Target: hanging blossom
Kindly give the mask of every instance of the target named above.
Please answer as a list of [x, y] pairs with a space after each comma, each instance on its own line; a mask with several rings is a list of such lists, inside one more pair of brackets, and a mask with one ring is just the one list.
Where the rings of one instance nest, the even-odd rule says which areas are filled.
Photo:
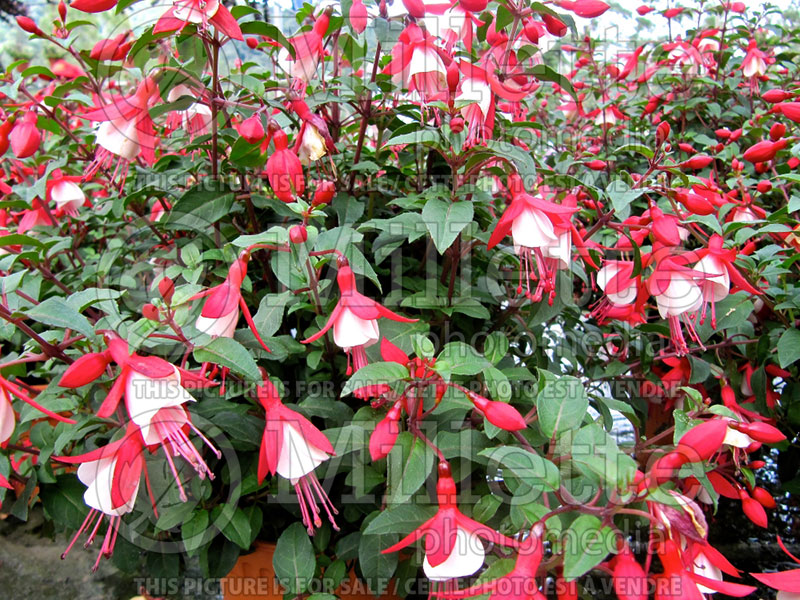
[[175, 0], [172, 7], [166, 11], [158, 21], [153, 30], [154, 34], [165, 32], [181, 31], [189, 24], [198, 25], [199, 29], [204, 31], [208, 29], [209, 25], [213, 25], [218, 31], [232, 39], [243, 41], [242, 31], [236, 20], [225, 6], [221, 0]]
[[219, 458], [221, 454], [205, 436], [193, 424], [183, 404], [196, 401], [183, 386], [209, 387], [217, 384], [199, 375], [175, 366], [159, 357], [130, 354], [128, 344], [113, 332], [104, 332], [108, 348], [103, 352], [86, 354], [69, 367], [59, 381], [60, 387], [73, 388], [80, 387], [98, 379], [113, 361], [120, 367], [120, 371], [112, 387], [97, 413], [99, 418], [108, 418], [114, 413], [123, 397], [130, 420], [137, 426], [144, 444], [151, 449], [161, 446], [179, 489], [182, 500], [186, 501], [186, 494], [173, 459], [179, 456], [188, 462], [201, 478], [208, 477], [213, 480], [213, 474], [199, 452], [188, 438], [187, 431], [192, 430]]
[[384, 554], [398, 551], [424, 537], [425, 555], [423, 562], [423, 569], [427, 577], [434, 582], [449, 582], [456, 578], [469, 576], [478, 571], [484, 564], [485, 552], [481, 539], [508, 547], [518, 548], [518, 542], [463, 514], [457, 507], [457, 492], [449, 464], [442, 459], [438, 467], [437, 497], [439, 507], [437, 513], [397, 543], [382, 551]]
[[392, 59], [382, 72], [392, 75], [395, 83], [413, 92], [418, 92], [425, 103], [447, 91], [447, 73], [442, 50], [435, 45], [434, 39], [418, 26], [412, 23], [405, 28], [398, 38], [398, 43], [392, 47]]
[[90, 509], [86, 517], [61, 557], [65, 558], [82, 534], [88, 531], [88, 537], [84, 545], [86, 547], [93, 543], [104, 520], [108, 516], [108, 523], [101, 548], [92, 570], [96, 571], [102, 557], [110, 558], [113, 552], [121, 523], [121, 517], [133, 510], [138, 492], [142, 475], [145, 470], [144, 452], [145, 446], [137, 426], [130, 421], [123, 437], [102, 447], [81, 455], [52, 457], [56, 461], [69, 464], [78, 464], [77, 477], [87, 487], [83, 497], [86, 504]]
[[321, 504], [335, 530], [339, 530], [333, 515], [338, 514], [314, 472], [316, 468], [334, 454], [334, 449], [327, 437], [307, 419], [299, 413], [285, 406], [273, 384], [265, 378], [262, 385], [257, 387], [257, 397], [265, 412], [265, 428], [259, 453], [258, 474], [259, 484], [263, 482], [267, 474], [277, 474], [289, 480], [296, 491], [303, 521], [310, 536], [322, 524], [319, 506]]
[[86, 203], [86, 196], [78, 184], [84, 178], [81, 176], [69, 176], [63, 175], [60, 169], [55, 169], [48, 178], [46, 184], [46, 202], [54, 202], [58, 210], [67, 215], [74, 217], [78, 215], [78, 209]]
[[460, 80], [454, 99], [455, 107], [460, 110], [462, 116], [468, 123], [466, 144], [471, 145], [483, 143], [491, 134], [494, 128], [495, 112], [495, 97], [488, 76], [485, 70], [463, 60], [457, 65], [465, 77]]
[[155, 159], [154, 150], [155, 146], [154, 127], [148, 110], [159, 100], [158, 86], [153, 78], [147, 77], [139, 83], [135, 94], [119, 98], [108, 104], [102, 104], [82, 115], [83, 118], [100, 124], [96, 132], [97, 148], [94, 160], [87, 168], [82, 181], [91, 180], [98, 171], [108, 169], [117, 157], [117, 165], [110, 180], [118, 182], [120, 189], [124, 186], [130, 163], [139, 157], [148, 164], [152, 164]]
[[378, 303], [357, 292], [355, 276], [346, 258], [339, 255], [337, 262], [339, 269], [337, 276], [337, 282], [340, 292], [340, 298], [325, 325], [320, 331], [303, 341], [303, 343], [311, 343], [322, 337], [329, 329], [333, 328], [334, 343], [347, 352], [347, 367], [346, 374], [350, 375], [368, 363], [365, 348], [376, 343], [380, 337], [378, 319], [382, 317], [401, 322], [409, 323], [418, 321], [397, 314]]
[[304, 96], [307, 85], [314, 79], [319, 64], [323, 56], [324, 50], [323, 41], [328, 29], [333, 8], [327, 7], [315, 21], [311, 31], [292, 37], [289, 41], [294, 51], [294, 56], [290, 56], [288, 52], [282, 51], [279, 55], [279, 59], [283, 62], [291, 61], [292, 90]]
[[[490, 237], [487, 247], [491, 249], [510, 233], [514, 244], [514, 251], [520, 258], [519, 280], [517, 294], [525, 293], [526, 297], [534, 301], [540, 301], [544, 294], [548, 294], [548, 302], [552, 304], [555, 297], [555, 278], [557, 269], [569, 268], [573, 242], [588, 263], [593, 264], [580, 235], [570, 220], [578, 208], [567, 204], [560, 204], [544, 199], [548, 188], [542, 188], [542, 194], [534, 196], [526, 192], [518, 175], [514, 174], [508, 179], [512, 197], [511, 202], [503, 213]], [[538, 282], [531, 293], [531, 281]]]
[[31, 398], [29, 394], [20, 387], [0, 375], [0, 444], [9, 440], [15, 428], [16, 420], [14, 410], [11, 402], [14, 397], [27, 404], [51, 418], [61, 422], [72, 424], [76, 424], [76, 421], [58, 414], [44, 407]]
[[247, 323], [256, 339], [265, 351], [271, 352], [261, 337], [253, 320], [250, 311], [241, 294], [241, 286], [247, 274], [247, 268], [250, 258], [250, 250], [245, 248], [231, 266], [224, 282], [197, 294], [191, 297], [190, 301], [206, 298], [200, 315], [196, 322], [196, 329], [213, 337], [227, 337], [232, 338], [239, 319], [240, 308]]

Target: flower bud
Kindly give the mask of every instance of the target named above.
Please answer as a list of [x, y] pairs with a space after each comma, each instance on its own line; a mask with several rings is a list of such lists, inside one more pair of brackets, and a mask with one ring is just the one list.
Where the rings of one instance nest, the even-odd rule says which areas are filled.
[[546, 13], [541, 15], [542, 21], [543, 21], [548, 32], [557, 37], [563, 37], [568, 31], [568, 26], [559, 19], [549, 14]]
[[760, 503], [763, 507], [768, 509], [772, 509], [776, 508], [777, 504], [773, 496], [765, 489], [761, 487], [755, 487], [751, 492], [753, 498]]
[[30, 18], [26, 16], [21, 15], [16, 17], [17, 25], [26, 32], [33, 35], [41, 36], [45, 35], [35, 22]]
[[306, 227], [302, 225], [296, 225], [291, 227], [289, 231], [289, 237], [291, 242], [295, 244], [299, 244], [303, 243], [307, 240], [308, 236]]
[[460, 0], [459, 5], [466, 11], [470, 12], [477, 13], [481, 12], [485, 10], [488, 4], [488, 0]]
[[769, 193], [772, 189], [772, 183], [768, 180], [762, 180], [757, 184], [757, 188], [758, 192], [764, 194]]
[[586, 163], [586, 166], [590, 169], [596, 171], [601, 171], [607, 169], [607, 163], [599, 159], [595, 159]]
[[152, 303], [148, 303], [143, 306], [142, 311], [142, 316], [150, 320], [158, 322], [159, 320], [159, 311]]
[[174, 293], [175, 287], [174, 283], [171, 279], [167, 277], [163, 277], [159, 282], [158, 286], [159, 292], [164, 301], [169, 305], [171, 302]]
[[786, 126], [782, 123], [776, 123], [770, 128], [769, 135], [771, 140], [776, 141], [784, 136], [786, 131]]
[[764, 422], [755, 422], [751, 423], [743, 423], [736, 426], [737, 429], [751, 438], [759, 442], [769, 444], [774, 444], [786, 440], [786, 436], [777, 428]]
[[237, 132], [250, 144], [255, 144], [260, 142], [265, 136], [265, 131], [259, 114], [255, 114], [236, 125]]
[[772, 103], [779, 103], [783, 102], [788, 99], [791, 98], [791, 94], [781, 89], [772, 89], [762, 93], [761, 97], [765, 102]]
[[248, 37], [247, 39], [246, 37], [246, 42], [247, 46], [251, 49], [255, 49], [257, 48], [259, 44], [259, 40], [257, 38], [253, 37]]
[[743, 158], [749, 162], [753, 163], [770, 161], [774, 158], [778, 150], [780, 149], [778, 143], [767, 140], [763, 140], [748, 148], [743, 154]]
[[669, 137], [670, 133], [670, 125], [666, 121], [662, 121], [658, 126], [656, 130], [655, 140], [657, 146], [661, 146]]
[[67, 7], [63, 0], [60, 0], [58, 6], [58, 12], [62, 23], [66, 22], [67, 11]]
[[684, 453], [690, 462], [698, 462], [710, 459], [720, 448], [724, 442], [728, 428], [728, 424], [725, 420], [719, 419], [710, 419], [688, 430], [680, 439], [678, 443], [678, 450]]
[[30, 110], [23, 118], [15, 124], [10, 136], [10, 145], [15, 156], [20, 159], [26, 158], [34, 154], [38, 149], [41, 142], [41, 133], [36, 126], [38, 119], [37, 114]]
[[87, 384], [99, 378], [104, 372], [109, 363], [108, 355], [105, 353], [89, 353], [82, 356], [69, 366], [58, 382], [59, 387], [73, 388], [77, 388]]
[[461, 116], [456, 116], [451, 119], [450, 124], [450, 128], [453, 133], [460, 133], [464, 128], [464, 120]]
[[365, 30], [368, 22], [368, 12], [362, 0], [354, 0], [351, 5], [349, 16], [350, 24], [353, 30], [360, 34]]
[[748, 495], [746, 491], [742, 489], [739, 492], [740, 499], [742, 503], [742, 508], [743, 512], [748, 519], [756, 525], [763, 528], [767, 527], [768, 521], [766, 512], [763, 506], [757, 501]]
[[325, 180], [320, 182], [317, 186], [312, 202], [312, 206], [318, 206], [330, 203], [336, 191], [334, 182]]

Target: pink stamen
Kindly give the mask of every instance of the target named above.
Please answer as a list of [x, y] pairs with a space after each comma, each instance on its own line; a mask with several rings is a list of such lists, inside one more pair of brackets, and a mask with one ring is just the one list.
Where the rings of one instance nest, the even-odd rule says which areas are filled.
[[78, 539], [82, 534], [89, 524], [91, 520], [98, 511], [92, 508], [89, 511], [87, 515], [79, 529], [75, 534], [72, 539], [65, 551], [62, 553], [61, 557], [62, 561], [68, 554]]

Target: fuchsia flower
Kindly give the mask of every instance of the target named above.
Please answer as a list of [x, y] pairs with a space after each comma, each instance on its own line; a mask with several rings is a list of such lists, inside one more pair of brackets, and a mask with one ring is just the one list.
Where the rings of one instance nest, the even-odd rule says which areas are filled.
[[307, 419], [299, 413], [284, 406], [273, 384], [265, 378], [262, 385], [257, 388], [258, 399], [265, 411], [265, 427], [259, 454], [258, 473], [258, 482], [262, 483], [268, 472], [273, 475], [277, 474], [289, 480], [295, 488], [303, 520], [310, 535], [314, 535], [314, 527], [321, 527], [321, 520], [317, 502], [321, 503], [334, 529], [338, 531], [333, 515], [338, 513], [322, 487], [314, 472], [315, 468], [334, 454], [334, 449], [327, 437]]
[[355, 276], [345, 257], [339, 257], [338, 262], [339, 270], [337, 276], [337, 281], [340, 291], [340, 298], [325, 325], [320, 331], [303, 341], [303, 343], [310, 343], [322, 337], [329, 329], [333, 328], [334, 342], [347, 353], [348, 364], [346, 373], [350, 375], [368, 363], [365, 348], [377, 342], [380, 336], [378, 319], [382, 317], [400, 322], [411, 323], [417, 320], [401, 316], [361, 294], [357, 290]]
[[433, 581], [445, 581], [474, 574], [484, 564], [485, 550], [479, 538], [508, 547], [519, 547], [518, 542], [501, 534], [493, 529], [464, 515], [457, 507], [457, 491], [448, 462], [440, 461], [438, 469], [437, 493], [439, 508], [435, 515], [397, 543], [383, 550], [384, 554], [398, 551], [423, 538], [425, 543], [425, 555], [423, 566], [426, 576]]
[[633, 276], [634, 266], [633, 261], [626, 261], [606, 260], [596, 275], [597, 285], [605, 292], [604, 296], [594, 307], [591, 314], [601, 322], [605, 320], [617, 309], [624, 308], [634, 304], [640, 297], [641, 275]]
[[[749, 573], [762, 583], [774, 589], [778, 590], [777, 600], [796, 600], [800, 595], [800, 568], [780, 572], [770, 573]], [[784, 545], [780, 536], [777, 536], [778, 543], [783, 551], [795, 562], [800, 564], [800, 559], [790, 553]]]
[[182, 31], [187, 25], [192, 24], [198, 25], [200, 29], [205, 30], [211, 24], [220, 32], [230, 38], [243, 41], [243, 36], [240, 28], [236, 20], [225, 6], [221, 0], [176, 0], [171, 8], [167, 10], [155, 25], [153, 32], [158, 33], [176, 31]]
[[619, 600], [647, 600], [648, 595], [647, 591], [648, 587], [647, 576], [644, 570], [636, 560], [629, 548], [627, 544], [623, 541], [620, 549], [618, 553], [612, 561], [613, 567], [613, 574], [614, 588]]
[[736, 288], [754, 295], [761, 295], [761, 291], [755, 288], [743, 277], [734, 264], [736, 258], [738, 254], [735, 249], [725, 249], [723, 245], [724, 241], [718, 234], [713, 234], [709, 239], [707, 248], [701, 250], [696, 253], [701, 258], [694, 266], [695, 270], [704, 274], [706, 278], [700, 283], [703, 299], [703, 305], [700, 322], [704, 322], [708, 305], [711, 304], [711, 321], [712, 327], [716, 327], [715, 303], [725, 299], [730, 292], [730, 286], [732, 281]]
[[238, 321], [240, 308], [251, 331], [264, 350], [271, 352], [261, 337], [253, 321], [250, 311], [241, 294], [241, 286], [247, 274], [247, 265], [250, 259], [250, 250], [243, 250], [229, 269], [228, 275], [223, 283], [192, 296], [189, 301], [206, 298], [202, 311], [196, 322], [197, 329], [214, 337], [228, 337], [232, 338]]
[[741, 64], [742, 72], [745, 77], [759, 77], [765, 75], [767, 70], [766, 54], [758, 49], [756, 41], [752, 38], [748, 45], [747, 53]]
[[326, 154], [333, 154], [336, 149], [326, 123], [323, 118], [316, 114], [311, 112], [305, 101], [301, 99], [294, 99], [291, 103], [292, 108], [301, 120], [302, 124], [297, 136], [294, 151], [297, 155], [302, 165], [306, 165], [321, 158]]
[[397, 83], [410, 91], [419, 93], [423, 101], [429, 101], [435, 96], [447, 92], [447, 70], [441, 54], [441, 50], [434, 44], [434, 39], [418, 26], [412, 23], [405, 28], [398, 38], [398, 43], [392, 47], [392, 61], [385, 67], [383, 72], [392, 75]]
[[542, 536], [544, 528], [541, 523], [537, 523], [523, 540], [518, 543], [518, 551], [514, 567], [509, 573], [497, 579], [492, 580], [460, 590], [446, 591], [436, 596], [450, 600], [460, 600], [471, 597], [479, 596], [489, 593], [489, 600], [546, 600], [546, 596], [539, 590], [536, 580], [537, 571], [543, 557], [544, 547]]
[[[487, 247], [491, 249], [510, 233], [514, 244], [514, 250], [520, 259], [519, 283], [517, 289], [518, 294], [523, 292], [523, 273], [525, 280], [525, 295], [533, 301], [540, 301], [545, 293], [549, 294], [548, 300], [552, 304], [555, 294], [555, 281], [556, 269], [570, 262], [572, 241], [581, 237], [570, 220], [578, 207], [560, 205], [544, 199], [541, 195], [534, 196], [525, 192], [521, 181], [516, 174], [509, 179], [509, 187], [512, 193], [512, 200], [499, 220], [489, 240]], [[535, 291], [531, 293], [531, 279], [538, 280]], [[552, 262], [556, 262], [555, 269]]]
[[[210, 107], [202, 102], [197, 101], [190, 104], [186, 109], [171, 111], [167, 119], [166, 128], [169, 132], [175, 131], [179, 128], [183, 128], [191, 139], [198, 135], [202, 135], [208, 131], [212, 120], [212, 112]], [[196, 98], [198, 94], [188, 87], [184, 85], [178, 85], [171, 89], [167, 98], [168, 102], [175, 102], [185, 96]]]
[[195, 469], [199, 476], [213, 478], [213, 474], [198, 451], [190, 441], [186, 432], [190, 430], [200, 437], [219, 458], [220, 453], [202, 433], [193, 425], [182, 404], [196, 401], [185, 388], [186, 383], [207, 388], [216, 384], [194, 373], [175, 366], [159, 357], [130, 354], [127, 343], [112, 332], [106, 332], [107, 350], [101, 353], [88, 353], [69, 367], [59, 381], [60, 387], [75, 388], [83, 386], [100, 377], [112, 361], [120, 367], [120, 371], [108, 395], [97, 412], [99, 418], [108, 418], [113, 414], [124, 395], [128, 417], [139, 430], [143, 443], [153, 448], [161, 444], [180, 491], [181, 498], [185, 500], [186, 495], [171, 457], [180, 455]]
[[77, 184], [83, 180], [82, 176], [64, 176], [59, 169], [55, 169], [51, 174], [46, 183], [46, 200], [49, 202], [54, 202], [57, 208], [69, 216], [76, 216], [78, 213], [78, 208], [84, 205], [86, 201], [86, 197], [84, 193]]
[[85, 181], [94, 177], [98, 170], [109, 168], [116, 155], [118, 162], [112, 177], [112, 181], [119, 179], [119, 187], [123, 187], [128, 171], [130, 162], [140, 156], [148, 164], [152, 164], [155, 158], [154, 151], [155, 146], [154, 127], [148, 110], [159, 98], [158, 86], [152, 78], [147, 77], [139, 84], [135, 93], [98, 107], [82, 115], [84, 119], [100, 123], [96, 135], [98, 148], [94, 160], [88, 167], [83, 179]]
[[704, 347], [691, 320], [703, 304], [703, 295], [700, 285], [707, 279], [707, 275], [700, 271], [693, 270], [680, 264], [676, 257], [669, 256], [658, 261], [656, 267], [647, 281], [648, 289], [656, 301], [659, 313], [663, 319], [667, 319], [670, 327], [671, 337], [679, 357], [688, 352], [688, 348], [681, 327], [681, 322], [685, 326], [692, 340], [702, 347]]
[[0, 375], [0, 444], [10, 439], [15, 427], [16, 421], [15, 414], [11, 402], [12, 397], [15, 397], [36, 409], [49, 417], [64, 423], [75, 424], [76, 421], [60, 415], [42, 406], [34, 400], [25, 391], [15, 384]]
[[100, 551], [92, 570], [97, 571], [101, 557], [111, 558], [118, 534], [122, 516], [132, 511], [135, 503], [142, 475], [145, 471], [144, 452], [144, 443], [136, 425], [130, 421], [123, 438], [81, 455], [53, 457], [57, 461], [70, 464], [79, 464], [77, 474], [79, 479], [87, 488], [84, 494], [84, 501], [90, 509], [85, 519], [60, 558], [65, 558], [84, 531], [90, 532], [84, 546], [88, 547], [94, 540], [106, 515], [110, 518]]
[[454, 99], [455, 106], [460, 109], [461, 114], [468, 123], [467, 136], [467, 142], [470, 146], [481, 142], [490, 137], [494, 128], [495, 108], [495, 100], [492, 88], [485, 70], [463, 60], [459, 64], [459, 68], [465, 76], [459, 82], [457, 92]]
[[293, 37], [289, 39], [296, 56], [287, 58], [293, 62], [291, 70], [293, 80], [292, 89], [304, 95], [306, 86], [314, 77], [323, 54], [323, 40], [329, 27], [331, 10], [327, 8], [315, 21], [311, 31]]

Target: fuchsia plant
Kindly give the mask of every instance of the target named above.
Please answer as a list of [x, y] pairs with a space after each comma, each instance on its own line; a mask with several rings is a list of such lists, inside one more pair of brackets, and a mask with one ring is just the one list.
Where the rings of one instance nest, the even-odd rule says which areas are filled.
[[[258, 539], [277, 543], [273, 565], [284, 595], [336, 594], [350, 571], [376, 594], [412, 595], [409, 582], [424, 576], [430, 597], [454, 600], [488, 594], [495, 600], [592, 597], [596, 578], [604, 576], [620, 600], [746, 596], [765, 584], [785, 599], [800, 593], [796, 571], [743, 574], [726, 558], [717, 527], [732, 515], [770, 540], [793, 536], [770, 512], [784, 509], [800, 480], [797, 464], [800, 266], [798, 29], [791, 16], [728, 1], [612, 7], [599, 0], [394, 2], [359, 0], [304, 6], [287, 22], [267, 23], [252, 6], [217, 0], [174, 1], [147, 26], [93, 34], [87, 17], [121, 24], [137, 2], [75, 0], [42, 17], [16, 19], [38, 57], [7, 62], [0, 89], [0, 340], [0, 501], [17, 521], [37, 509], [73, 538], [102, 539], [94, 569], [104, 556], [124, 571], [174, 578], [197, 559], [206, 577], [224, 577]], [[611, 45], [597, 34], [610, 20], [638, 25], [654, 23], [665, 37]], [[761, 470], [780, 461], [780, 482]]]

